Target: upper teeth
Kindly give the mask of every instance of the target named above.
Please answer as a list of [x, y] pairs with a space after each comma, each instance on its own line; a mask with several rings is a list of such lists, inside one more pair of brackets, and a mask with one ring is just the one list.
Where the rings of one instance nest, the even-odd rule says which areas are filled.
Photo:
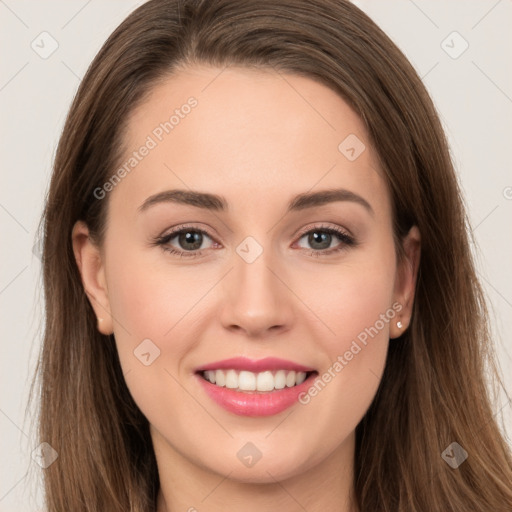
[[248, 371], [238, 371], [233, 369], [225, 370], [217, 369], [219, 370], [209, 370], [202, 373], [208, 381], [221, 387], [225, 387], [242, 391], [271, 391], [275, 389], [282, 389], [285, 387], [292, 387], [302, 383], [306, 378], [306, 372], [302, 372], [279, 370], [275, 372], [265, 371], [259, 373], [255, 373]]

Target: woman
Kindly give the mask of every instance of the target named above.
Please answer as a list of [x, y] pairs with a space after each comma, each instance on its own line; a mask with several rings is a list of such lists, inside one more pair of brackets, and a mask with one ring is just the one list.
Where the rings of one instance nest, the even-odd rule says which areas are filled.
[[494, 419], [483, 370], [494, 368], [485, 305], [470, 252], [466, 216], [439, 119], [422, 82], [400, 51], [365, 14], [346, 1], [194, 1], [150, 0], [130, 15], [113, 33], [90, 66], [71, 107], [58, 148], [44, 220], [44, 276], [47, 322], [41, 361], [41, 437], [59, 456], [44, 472], [48, 510], [191, 511], [243, 510], [430, 511], [504, 511], [512, 509], [512, 460]]

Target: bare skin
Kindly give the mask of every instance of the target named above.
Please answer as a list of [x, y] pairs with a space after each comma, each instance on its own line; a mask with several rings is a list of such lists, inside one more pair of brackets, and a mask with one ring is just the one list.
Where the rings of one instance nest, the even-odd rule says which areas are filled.
[[[420, 234], [414, 226], [404, 241], [406, 260], [398, 265], [393, 241], [390, 194], [362, 122], [337, 93], [311, 79], [262, 69], [196, 67], [184, 69], [156, 86], [131, 117], [124, 140], [127, 159], [168, 116], [193, 96], [198, 102], [108, 194], [108, 224], [104, 244], [98, 248], [88, 237], [87, 226], [79, 221], [72, 232], [75, 253], [86, 290], [99, 320], [98, 329], [105, 334], [114, 333], [127, 387], [149, 421], [160, 477], [158, 512], [184, 511], [215, 512], [234, 507], [245, 511], [358, 511], [352, 495], [355, 429], [372, 402], [383, 372], [388, 345], [409, 326], [420, 251]], [[276, 415], [246, 418], [225, 410], [207, 396], [193, 371], [202, 364], [240, 355], [254, 359], [277, 357], [315, 368], [320, 376], [331, 370], [331, 380], [306, 404], [298, 403]], [[223, 212], [166, 201], [139, 208], [151, 196], [170, 189], [192, 190], [224, 196], [229, 207]], [[365, 201], [350, 198], [289, 212], [287, 205], [296, 195], [328, 189], [346, 189]], [[191, 250], [176, 236], [165, 245], [177, 251], [201, 253], [191, 257], [172, 254], [152, 241], [183, 225], [192, 232], [205, 231], [199, 250]], [[143, 365], [133, 352], [147, 338], [161, 351], [150, 365]], [[352, 133], [367, 147], [352, 161], [337, 147]], [[325, 228], [339, 228], [356, 242], [352, 246], [334, 235], [325, 234], [325, 246], [311, 239], [310, 231], [323, 233]], [[250, 441], [262, 455], [251, 468], [242, 463], [236, 453]], [[250, 264], [236, 250], [250, 236], [263, 251]], [[373, 325], [377, 331], [351, 358], [348, 353], [360, 334]], [[341, 355], [346, 364], [337, 372], [332, 367]]]

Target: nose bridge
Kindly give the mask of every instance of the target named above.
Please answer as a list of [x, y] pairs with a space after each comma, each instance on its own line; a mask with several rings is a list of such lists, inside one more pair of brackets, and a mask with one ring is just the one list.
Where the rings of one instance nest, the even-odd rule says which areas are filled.
[[260, 235], [261, 244], [254, 236], [248, 236], [236, 247], [235, 270], [236, 288], [237, 302], [242, 301], [256, 313], [258, 310], [262, 312], [266, 309], [270, 310], [274, 302], [276, 302], [276, 294], [281, 293], [277, 288], [277, 284], [274, 275], [269, 270], [272, 266], [275, 259], [272, 253], [272, 247], [268, 236], [263, 241]]
[[[277, 326], [287, 324], [290, 319], [290, 306], [288, 293], [285, 285], [276, 276], [279, 272], [275, 256], [272, 252], [272, 245], [268, 236], [261, 242], [253, 236], [247, 236], [236, 248], [236, 254], [234, 254], [234, 268], [228, 281], [227, 299], [224, 304], [222, 319], [225, 327], [237, 326], [253, 334]], [[260, 236], [260, 240], [264, 237]]]

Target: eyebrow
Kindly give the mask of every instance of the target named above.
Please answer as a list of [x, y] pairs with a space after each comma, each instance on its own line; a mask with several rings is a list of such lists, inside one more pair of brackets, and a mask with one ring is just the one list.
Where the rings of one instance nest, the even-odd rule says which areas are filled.
[[[172, 203], [183, 204], [213, 211], [223, 212], [228, 210], [228, 202], [224, 197], [214, 194], [190, 190], [182, 190], [176, 189], [158, 193], [147, 198], [138, 209], [141, 213], [152, 206], [162, 203]], [[355, 193], [345, 189], [328, 189], [310, 193], [304, 193], [294, 196], [288, 205], [287, 212], [298, 211], [310, 208], [322, 206], [333, 202], [342, 201], [354, 202], [362, 206], [372, 215], [374, 215], [374, 210], [367, 200]]]

